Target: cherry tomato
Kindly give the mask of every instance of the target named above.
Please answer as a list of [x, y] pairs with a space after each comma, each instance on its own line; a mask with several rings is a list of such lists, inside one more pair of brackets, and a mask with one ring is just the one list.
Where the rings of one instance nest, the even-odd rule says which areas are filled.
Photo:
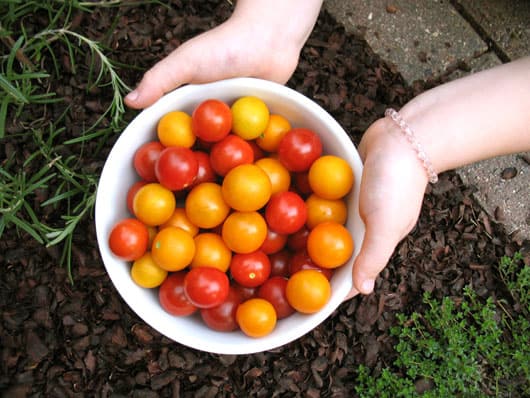
[[191, 262], [195, 254], [195, 244], [193, 238], [189, 233], [178, 227], [166, 227], [158, 232], [153, 241], [151, 248], [151, 253], [154, 260], [160, 267], [168, 271], [179, 271], [187, 267]]
[[252, 141], [247, 141], [250, 145], [253, 151], [254, 157], [254, 161], [256, 161], [266, 156], [266, 154], [264, 150], [262, 149], [257, 145], [255, 140], [250, 140]]
[[302, 228], [306, 222], [307, 218], [307, 210], [304, 200], [296, 193], [289, 191], [279, 192], [271, 196], [271, 197], [265, 208], [265, 218], [269, 227], [273, 230], [281, 234], [290, 234], [295, 232]]
[[189, 148], [193, 146], [196, 140], [196, 136], [192, 130], [192, 119], [187, 113], [180, 111], [173, 111], [165, 114], [159, 121], [157, 125], [157, 135], [160, 142], [165, 146], [179, 146]]
[[327, 278], [319, 271], [307, 269], [299, 271], [291, 276], [288, 281], [286, 288], [286, 296], [289, 303], [294, 309], [301, 313], [310, 314], [317, 312], [325, 306], [331, 296], [331, 287]]
[[237, 253], [249, 253], [258, 250], [265, 240], [267, 233], [267, 226], [263, 216], [257, 212], [241, 212], [235, 211], [226, 218], [222, 227], [222, 238], [230, 249]]
[[333, 221], [343, 225], [346, 221], [347, 217], [347, 205], [343, 199], [325, 199], [315, 194], [311, 194], [306, 200], [307, 216], [306, 226], [310, 229], [314, 228], [318, 224], [327, 221]]
[[147, 249], [149, 238], [148, 230], [146, 225], [136, 219], [130, 218], [126, 218], [116, 223], [111, 230], [109, 237], [109, 247], [113, 254], [122, 259], [128, 261], [135, 260], [143, 256]]
[[292, 254], [289, 250], [284, 249], [277, 252], [269, 255], [269, 259], [271, 264], [271, 276], [280, 276], [289, 277], [289, 264], [290, 258]]
[[225, 273], [229, 268], [232, 257], [232, 253], [223, 240], [220, 235], [209, 232], [199, 233], [194, 239], [196, 250], [195, 255], [191, 263], [191, 268], [200, 267], [211, 267], [216, 268]]
[[245, 164], [251, 164], [254, 160], [254, 153], [250, 143], [233, 134], [229, 134], [228, 136], [213, 145], [210, 152], [210, 162], [213, 169], [219, 176], [224, 176], [233, 168], [238, 165]]
[[189, 233], [193, 237], [197, 235], [200, 229], [188, 219], [185, 209], [181, 207], [176, 207], [171, 217], [163, 224], [159, 226], [159, 230], [171, 226], [180, 228]]
[[211, 182], [205, 182], [193, 187], [186, 197], [185, 204], [186, 215], [192, 223], [201, 228], [213, 228], [223, 223], [230, 211], [230, 208], [223, 199], [221, 185]]
[[134, 167], [138, 175], [144, 180], [148, 182], [157, 182], [157, 179], [155, 171], [155, 164], [160, 154], [165, 148], [159, 141], [152, 141], [144, 144], [137, 149], [134, 156], [133, 161]]
[[294, 308], [288, 303], [286, 295], [286, 288], [288, 280], [286, 278], [279, 276], [275, 276], [265, 281], [258, 289], [258, 297], [266, 300], [272, 304], [276, 312], [278, 319], [283, 319], [295, 312]]
[[270, 261], [267, 255], [261, 251], [258, 250], [250, 253], [238, 253], [233, 256], [229, 267], [232, 278], [241, 285], [247, 287], [255, 287], [259, 286], [269, 278], [271, 270], [271, 266]]
[[269, 119], [270, 114], [267, 105], [259, 98], [252, 96], [246, 96], [238, 99], [232, 104], [231, 108], [233, 120], [232, 131], [237, 135], [246, 140], [251, 140], [260, 136], [266, 129]]
[[131, 268], [131, 276], [134, 282], [140, 286], [146, 288], [154, 288], [160, 286], [166, 278], [168, 273], [167, 271], [157, 265], [153, 259], [150, 252], [146, 252], [143, 256], [135, 260]]
[[194, 110], [192, 114], [192, 129], [196, 136], [202, 140], [208, 142], [216, 142], [228, 135], [232, 127], [232, 114], [229, 106], [222, 101], [215, 99], [209, 99], [200, 103]]
[[231, 286], [240, 296], [242, 301], [245, 301], [251, 298], [253, 298], [257, 296], [258, 287], [246, 287], [241, 285], [234, 281], [233, 280]]
[[311, 194], [312, 192], [311, 186], [309, 184], [308, 172], [300, 172], [298, 173], [292, 173], [294, 174], [292, 179], [293, 181], [293, 185], [294, 191], [298, 193], [302, 196], [307, 196]]
[[134, 196], [133, 201], [133, 208], [135, 216], [144, 223], [149, 226], [158, 226], [168, 221], [173, 214], [176, 206], [176, 200], [173, 192], [158, 183], [149, 183], [140, 188]]
[[314, 193], [325, 199], [333, 200], [342, 198], [351, 190], [354, 180], [354, 175], [352, 170], [347, 161], [337, 156], [331, 155], [327, 155], [319, 158], [311, 165], [308, 175], [309, 183]]
[[288, 235], [287, 243], [287, 247], [294, 252], [307, 248], [307, 238], [309, 234], [309, 230], [306, 225], [301, 228], [292, 234]]
[[266, 238], [262, 245], [261, 244], [260, 250], [269, 255], [277, 252], [284, 248], [286, 244], [288, 236], [283, 234], [280, 234], [268, 228]]
[[315, 160], [321, 156], [322, 152], [322, 144], [318, 135], [311, 130], [304, 128], [293, 128], [281, 140], [278, 147], [278, 153], [279, 159], [288, 170], [294, 172], [302, 172], [307, 171]]
[[197, 159], [198, 165], [198, 169], [196, 177], [192, 184], [192, 187], [197, 185], [203, 182], [216, 182], [217, 176], [211, 165], [210, 161], [210, 157], [207, 153], [200, 151], [195, 151], [194, 153]]
[[303, 249], [296, 252], [290, 257], [288, 266], [289, 270], [289, 275], [292, 275], [299, 271], [303, 269], [312, 269], [321, 272], [325, 275], [328, 280], [330, 280], [333, 274], [333, 269], [323, 268], [317, 265], [311, 258], [306, 250]]
[[277, 320], [277, 316], [274, 308], [272, 304], [266, 300], [259, 298], [252, 298], [239, 305], [236, 311], [236, 320], [241, 330], [248, 336], [258, 338], [269, 334], [274, 330]]
[[169, 313], [176, 316], [187, 316], [193, 314], [198, 308], [189, 301], [184, 292], [184, 279], [187, 272], [185, 271], [181, 271], [177, 272], [171, 273], [161, 285], [159, 289], [159, 301], [164, 310]]
[[205, 308], [200, 310], [201, 317], [205, 324], [210, 328], [217, 331], [226, 332], [237, 330], [239, 327], [236, 320], [236, 315], [237, 307], [241, 304], [242, 300], [240, 293], [234, 288], [230, 287], [228, 295], [224, 302], [217, 306], [210, 308]]
[[224, 178], [222, 184], [222, 194], [225, 201], [230, 207], [238, 211], [256, 211], [263, 207], [269, 200], [271, 195], [271, 182], [267, 174], [259, 167], [253, 164], [243, 164], [235, 167], [228, 172]]
[[198, 161], [193, 151], [189, 148], [174, 146], [164, 148], [155, 164], [155, 172], [158, 180], [163, 186], [173, 191], [181, 190], [191, 185], [196, 177], [198, 172]]
[[352, 237], [348, 230], [341, 224], [332, 221], [328, 221], [319, 224], [312, 229], [308, 237], [307, 246], [308, 253], [313, 261], [318, 265], [325, 268], [335, 268], [340, 266], [347, 262], [353, 253], [354, 247], [354, 242]]
[[276, 114], [271, 114], [266, 128], [264, 132], [255, 141], [258, 146], [264, 150], [268, 152], [276, 152], [278, 147], [279, 143], [283, 137], [291, 128], [289, 121], [284, 117], [280, 115]]
[[271, 185], [271, 190], [272, 194], [279, 192], [286, 191], [290, 189], [291, 179], [289, 171], [282, 164], [279, 160], [274, 158], [269, 157], [265, 157], [260, 159], [255, 162], [255, 165], [259, 167], [266, 173], [269, 178]]
[[134, 215], [133, 203], [134, 197], [138, 190], [142, 187], [147, 184], [147, 182], [142, 180], [143, 181], [138, 181], [133, 184], [129, 189], [127, 193], [126, 199], [127, 207], [130, 213]]
[[223, 303], [227, 297], [229, 292], [229, 280], [227, 274], [215, 268], [207, 267], [197, 267], [189, 270], [184, 279], [184, 289], [186, 296], [192, 304], [199, 308], [209, 308], [217, 306]]

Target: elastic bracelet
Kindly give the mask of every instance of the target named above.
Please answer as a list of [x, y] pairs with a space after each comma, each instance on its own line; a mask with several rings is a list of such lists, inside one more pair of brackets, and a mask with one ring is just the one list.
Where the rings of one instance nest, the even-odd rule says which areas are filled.
[[391, 108], [390, 108], [385, 111], [385, 115], [391, 118], [400, 128], [401, 132], [405, 135], [407, 139], [410, 143], [417, 154], [419, 159], [423, 165], [427, 173], [430, 183], [435, 184], [438, 180], [438, 176], [434, 169], [434, 168], [428, 157], [424, 151], [422, 146], [415, 136], [409, 125], [407, 124], [398, 112]]

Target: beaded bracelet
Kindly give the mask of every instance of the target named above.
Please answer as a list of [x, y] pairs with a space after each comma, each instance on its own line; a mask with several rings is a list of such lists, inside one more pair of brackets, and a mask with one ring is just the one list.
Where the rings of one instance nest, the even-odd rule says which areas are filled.
[[410, 143], [417, 154], [418, 158], [422, 163], [427, 173], [430, 183], [435, 184], [438, 180], [438, 176], [434, 169], [434, 168], [428, 157], [424, 151], [422, 146], [415, 136], [409, 125], [407, 124], [398, 112], [391, 108], [390, 108], [385, 111], [385, 115], [391, 118], [400, 128], [401, 132], [405, 135], [407, 139]]

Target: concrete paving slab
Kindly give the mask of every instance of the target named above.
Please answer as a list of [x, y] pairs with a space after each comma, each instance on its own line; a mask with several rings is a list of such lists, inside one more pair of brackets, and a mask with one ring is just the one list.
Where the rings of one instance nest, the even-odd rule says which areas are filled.
[[507, 58], [513, 60], [530, 54], [530, 1], [526, 0], [456, 0], [457, 6], [472, 24], [482, 31], [481, 33], [491, 39], [498, 50], [504, 53]]
[[373, 50], [384, 59], [398, 66], [405, 80], [410, 84], [415, 80], [424, 80], [438, 76], [459, 61], [469, 60], [487, 51], [488, 46], [448, 1], [396, 0], [391, 3], [387, 0], [354, 1], [327, 0], [323, 3], [326, 10], [351, 31], [362, 35]]

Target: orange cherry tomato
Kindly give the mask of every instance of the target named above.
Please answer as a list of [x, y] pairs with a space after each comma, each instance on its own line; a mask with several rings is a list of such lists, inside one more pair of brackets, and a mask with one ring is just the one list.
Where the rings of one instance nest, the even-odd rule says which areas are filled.
[[189, 220], [183, 207], [176, 207], [171, 217], [163, 224], [158, 227], [161, 229], [171, 226], [180, 228], [184, 230], [189, 233], [193, 237], [197, 235], [199, 231], [199, 228]]
[[333, 221], [343, 225], [346, 221], [347, 217], [347, 207], [345, 201], [342, 199], [324, 199], [315, 194], [311, 194], [305, 201], [307, 209], [307, 219], [306, 224], [309, 229], [313, 229], [316, 225], [326, 221]]
[[353, 253], [354, 247], [354, 241], [349, 231], [342, 225], [336, 222], [330, 221], [326, 221], [315, 226], [310, 232], [307, 239], [307, 250], [310, 257], [316, 264], [324, 268], [335, 268], [340, 266], [347, 262]]
[[287, 282], [285, 293], [287, 300], [292, 307], [299, 312], [307, 314], [311, 314], [317, 312], [325, 306], [331, 296], [331, 286], [328, 280], [324, 274], [316, 270], [308, 269], [303, 269], [293, 274]]
[[153, 259], [150, 252], [146, 252], [141, 258], [135, 260], [131, 268], [131, 276], [134, 282], [140, 286], [146, 288], [154, 288], [160, 286], [166, 278], [168, 274], [167, 270], [164, 269], [157, 265]]
[[262, 215], [257, 212], [236, 212], [230, 214], [226, 219], [222, 227], [222, 238], [230, 249], [237, 253], [249, 253], [258, 250], [265, 240], [267, 235], [267, 226], [265, 220]]
[[285, 191], [289, 190], [291, 183], [291, 177], [289, 172], [278, 159], [270, 157], [265, 157], [260, 159], [255, 162], [255, 165], [261, 168], [268, 176], [271, 183], [271, 194], [278, 192]]
[[266, 336], [274, 330], [277, 320], [277, 316], [273, 305], [265, 299], [257, 298], [252, 298], [239, 305], [236, 311], [236, 320], [240, 328], [246, 335], [256, 338]]
[[279, 143], [283, 137], [291, 128], [289, 121], [284, 117], [280, 115], [276, 114], [270, 114], [269, 121], [265, 130], [255, 141], [258, 146], [264, 150], [268, 152], [276, 152], [278, 147]]
[[165, 146], [180, 146], [190, 148], [195, 144], [196, 137], [192, 130], [192, 120], [191, 116], [184, 112], [180, 111], [173, 111], [165, 114], [159, 121], [157, 127], [157, 134], [160, 142]]
[[133, 207], [134, 213], [139, 220], [150, 226], [157, 226], [162, 224], [169, 220], [175, 209], [176, 204], [176, 200], [173, 192], [158, 183], [149, 183], [139, 189], [134, 196], [133, 203]]
[[215, 233], [207, 232], [198, 234], [194, 239], [196, 250], [191, 264], [191, 268], [200, 267], [209, 267], [216, 268], [224, 272], [226, 272], [229, 268], [232, 256], [232, 252], [227, 246], [221, 236]]
[[309, 184], [314, 193], [325, 199], [338, 199], [344, 197], [352, 188], [354, 180], [354, 175], [352, 169], [346, 160], [334, 155], [325, 155], [314, 161], [310, 168], [308, 175]]
[[226, 175], [222, 183], [222, 196], [226, 203], [232, 208], [238, 211], [255, 211], [260, 209], [267, 203], [270, 198], [272, 189], [271, 182], [266, 172], [255, 164], [243, 164], [231, 169]]
[[174, 227], [166, 227], [158, 232], [153, 242], [151, 249], [151, 254], [155, 262], [162, 268], [168, 271], [179, 271], [185, 268], [191, 263], [195, 253], [195, 243], [193, 237], [187, 232], [180, 228]]
[[226, 203], [223, 198], [221, 187], [218, 183], [206, 182], [194, 187], [188, 194], [185, 201], [185, 209], [187, 217], [192, 223], [200, 228], [208, 229], [213, 228], [223, 223], [223, 222], [230, 211], [230, 207]]

